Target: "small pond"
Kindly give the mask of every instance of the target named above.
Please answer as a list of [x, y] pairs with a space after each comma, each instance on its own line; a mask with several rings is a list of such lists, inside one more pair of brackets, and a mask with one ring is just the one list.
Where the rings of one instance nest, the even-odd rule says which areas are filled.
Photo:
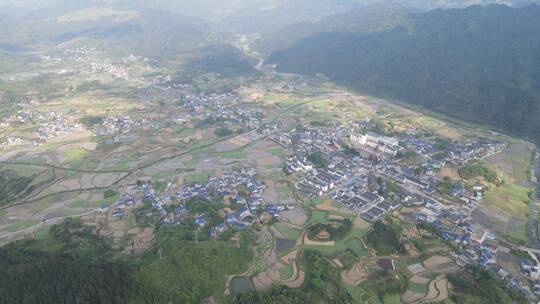
[[280, 238], [276, 239], [276, 250], [279, 251], [283, 251], [292, 248], [296, 243], [295, 241], [284, 239], [278, 239]]
[[231, 280], [230, 285], [230, 289], [231, 295], [235, 296], [239, 294], [251, 291], [253, 288], [249, 278], [243, 277], [235, 277]]

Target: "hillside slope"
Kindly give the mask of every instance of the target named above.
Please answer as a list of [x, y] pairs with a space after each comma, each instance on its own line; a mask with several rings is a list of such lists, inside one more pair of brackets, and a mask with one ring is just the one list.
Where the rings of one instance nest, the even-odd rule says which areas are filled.
[[371, 93], [400, 99], [470, 121], [486, 123], [498, 128], [540, 141], [540, 60], [540, 6], [520, 8], [493, 5], [486, 7], [473, 6], [465, 9], [435, 10], [416, 16], [411, 28], [395, 28], [388, 31], [370, 34], [354, 33], [323, 33], [303, 39], [287, 50], [275, 52], [269, 60], [281, 71], [307, 74], [324, 73], [333, 80]]

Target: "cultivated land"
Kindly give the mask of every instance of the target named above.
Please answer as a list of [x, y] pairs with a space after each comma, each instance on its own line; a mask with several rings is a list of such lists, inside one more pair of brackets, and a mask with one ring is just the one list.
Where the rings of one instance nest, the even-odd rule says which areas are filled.
[[[338, 275], [337, 283], [358, 303], [414, 303], [447, 301], [453, 289], [447, 276], [461, 271], [460, 267], [485, 257], [480, 246], [490, 231], [493, 241], [509, 250], [528, 245], [527, 222], [530, 216], [529, 177], [533, 145], [487, 131], [443, 121], [377, 98], [353, 93], [319, 78], [306, 78], [260, 70], [260, 74], [238, 78], [208, 73], [194, 76], [190, 82], [166, 69], [148, 64], [141, 58], [111, 58], [94, 50], [62, 49], [53, 54], [58, 60], [44, 59], [34, 66], [46, 72], [49, 92], [25, 86], [32, 74], [25, 71], [1, 76], [23, 92], [17, 111], [2, 118], [0, 171], [29, 179], [29, 183], [0, 206], [0, 243], [25, 238], [50, 240], [49, 228], [69, 218], [77, 218], [121, 254], [136, 257], [151, 251], [168, 232], [192, 247], [200, 241], [210, 247], [244, 248], [250, 257], [237, 273], [227, 273], [227, 278], [206, 295], [219, 302], [233, 293], [238, 277], [248, 280], [247, 288], [263, 292], [276, 284], [301, 289], [311, 266], [304, 263], [305, 252], [317, 252]], [[486, 160], [495, 168], [496, 180], [489, 181], [479, 174], [467, 179], [461, 177], [461, 169], [476, 160]], [[74, 22], [97, 15], [132, 18], [132, 14], [103, 10], [66, 15], [60, 22]], [[380, 294], [375, 283], [383, 279], [407, 284], [400, 292], [390, 291]], [[147, 265], [148, 269], [168, 269], [167, 261], [178, 258], [173, 251], [166, 253], [165, 261]], [[371, 144], [354, 142], [350, 134], [371, 134]], [[518, 269], [519, 259], [501, 262], [501, 267]], [[378, 236], [375, 222], [393, 227]], [[525, 287], [529, 279], [517, 270], [516, 279]], [[459, 253], [467, 248], [475, 252], [474, 260]], [[400, 230], [393, 242], [385, 239], [396, 227]], [[379, 277], [387, 271], [394, 273], [389, 278]]]

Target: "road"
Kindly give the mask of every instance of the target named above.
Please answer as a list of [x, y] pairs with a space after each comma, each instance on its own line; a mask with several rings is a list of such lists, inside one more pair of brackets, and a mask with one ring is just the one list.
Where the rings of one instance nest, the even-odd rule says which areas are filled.
[[540, 184], [536, 178], [540, 171], [540, 155], [537, 154], [533, 165], [531, 185], [535, 192], [533, 200], [530, 205], [530, 218], [527, 227], [527, 233], [529, 240], [529, 246], [536, 249], [540, 249], [540, 237], [538, 231], [538, 206], [540, 203]]

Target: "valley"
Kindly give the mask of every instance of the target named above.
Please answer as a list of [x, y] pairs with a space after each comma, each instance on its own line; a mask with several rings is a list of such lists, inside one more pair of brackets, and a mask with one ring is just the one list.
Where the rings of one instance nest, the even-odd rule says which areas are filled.
[[[533, 303], [540, 293], [540, 240], [538, 226], [538, 175], [540, 164], [533, 128], [517, 133], [494, 123], [404, 99], [392, 89], [403, 87], [403, 82], [388, 88], [382, 73], [365, 70], [380, 91], [342, 81], [343, 77], [357, 77], [345, 47], [330, 61], [317, 41], [323, 36], [365, 39], [398, 33], [420, 17], [390, 4], [372, 7], [359, 13], [365, 7], [353, 2], [317, 1], [311, 8], [306, 2], [280, 4], [269, 0], [262, 12], [239, 0], [236, 4], [146, 3], [126, 4], [121, 1], [88, 5], [78, 1], [38, 10], [39, 17], [14, 17], [22, 22], [19, 31], [4, 31], [2, 37], [28, 49], [0, 53], [0, 282], [0, 303], [358, 303], [381, 304], [404, 303]], [[259, 24], [249, 30], [254, 18], [244, 13], [257, 11]], [[443, 98], [435, 93], [424, 97], [444, 105]], [[406, 72], [386, 61], [385, 71]], [[288, 29], [302, 29], [287, 38]], [[344, 40], [324, 47], [338, 48]], [[296, 21], [289, 14], [302, 11]], [[352, 70], [336, 70], [340, 63]], [[329, 8], [328, 16], [316, 8]], [[306, 49], [310, 56], [298, 59]]]

